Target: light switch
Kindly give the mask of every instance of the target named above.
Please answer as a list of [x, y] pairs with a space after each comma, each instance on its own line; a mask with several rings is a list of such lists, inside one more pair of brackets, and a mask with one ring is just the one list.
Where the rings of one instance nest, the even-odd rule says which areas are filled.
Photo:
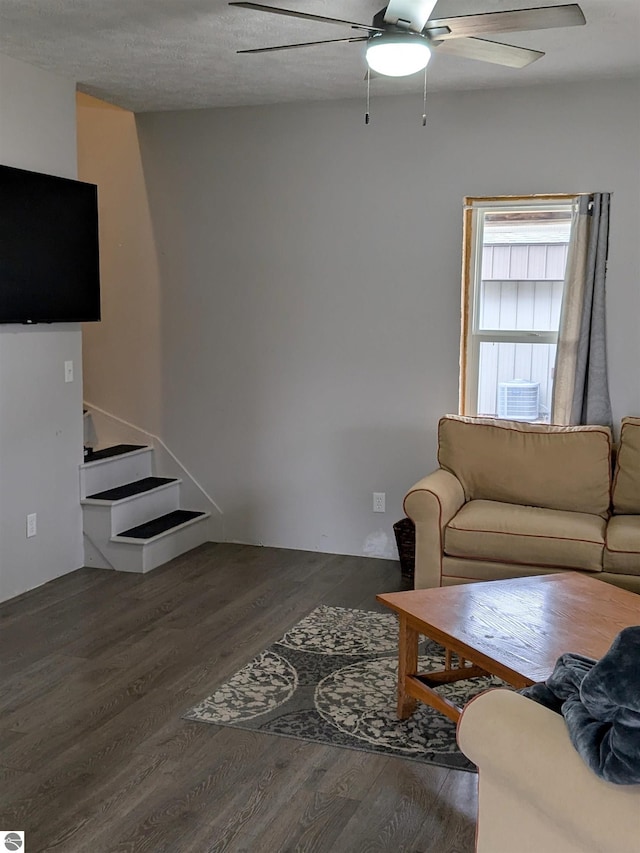
[[26, 520], [26, 534], [27, 538], [35, 537], [37, 533], [37, 513], [32, 513], [27, 515]]
[[64, 362], [65, 374], [65, 383], [73, 382], [73, 361], [69, 360]]

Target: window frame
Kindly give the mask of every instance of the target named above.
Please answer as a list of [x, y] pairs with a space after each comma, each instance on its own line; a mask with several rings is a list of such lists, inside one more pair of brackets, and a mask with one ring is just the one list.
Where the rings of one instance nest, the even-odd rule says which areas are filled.
[[479, 288], [483, 248], [484, 213], [491, 211], [521, 209], [526, 210], [538, 207], [548, 210], [565, 209], [570, 205], [575, 209], [581, 193], [516, 196], [464, 197], [461, 314], [459, 395], [459, 414], [477, 416], [478, 387], [480, 364], [480, 346], [482, 342], [558, 344], [558, 331], [496, 330], [482, 330], [478, 328], [480, 314], [479, 307], [481, 288]]

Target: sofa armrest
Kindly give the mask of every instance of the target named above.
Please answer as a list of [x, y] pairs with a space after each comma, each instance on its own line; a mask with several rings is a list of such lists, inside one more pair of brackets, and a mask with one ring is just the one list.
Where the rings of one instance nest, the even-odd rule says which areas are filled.
[[414, 584], [416, 589], [441, 586], [444, 529], [465, 502], [464, 491], [458, 479], [451, 473], [443, 469], [438, 469], [422, 479], [411, 488], [404, 499], [404, 512], [414, 522], [416, 529], [415, 568], [415, 580]]
[[640, 786], [620, 786], [603, 781], [591, 771], [571, 744], [563, 717], [513, 691], [498, 689], [481, 694], [466, 707], [458, 725], [458, 742], [462, 751], [479, 767], [479, 808], [477, 838], [477, 853], [512, 853], [516, 848], [523, 853], [552, 849], [555, 853], [595, 853], [599, 851], [615, 851], [619, 853], [636, 853], [640, 834]]

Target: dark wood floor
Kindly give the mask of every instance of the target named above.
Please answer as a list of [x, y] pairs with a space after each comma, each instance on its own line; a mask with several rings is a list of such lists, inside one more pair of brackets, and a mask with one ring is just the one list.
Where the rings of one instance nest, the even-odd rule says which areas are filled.
[[319, 603], [375, 609], [375, 593], [402, 588], [396, 562], [234, 545], [208, 544], [145, 576], [83, 568], [0, 606], [0, 828], [26, 830], [26, 850], [95, 853], [102, 851], [170, 851], [174, 853], [298, 851], [464, 853], [473, 849], [476, 775], [407, 761], [268, 735], [182, 721], [179, 716]]

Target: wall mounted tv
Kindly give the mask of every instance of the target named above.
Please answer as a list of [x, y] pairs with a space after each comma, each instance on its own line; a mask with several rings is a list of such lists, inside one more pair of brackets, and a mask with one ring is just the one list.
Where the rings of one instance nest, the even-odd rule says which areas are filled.
[[100, 320], [100, 298], [97, 187], [91, 184], [0, 165], [0, 324], [17, 323], [24, 324], [95, 321]]

